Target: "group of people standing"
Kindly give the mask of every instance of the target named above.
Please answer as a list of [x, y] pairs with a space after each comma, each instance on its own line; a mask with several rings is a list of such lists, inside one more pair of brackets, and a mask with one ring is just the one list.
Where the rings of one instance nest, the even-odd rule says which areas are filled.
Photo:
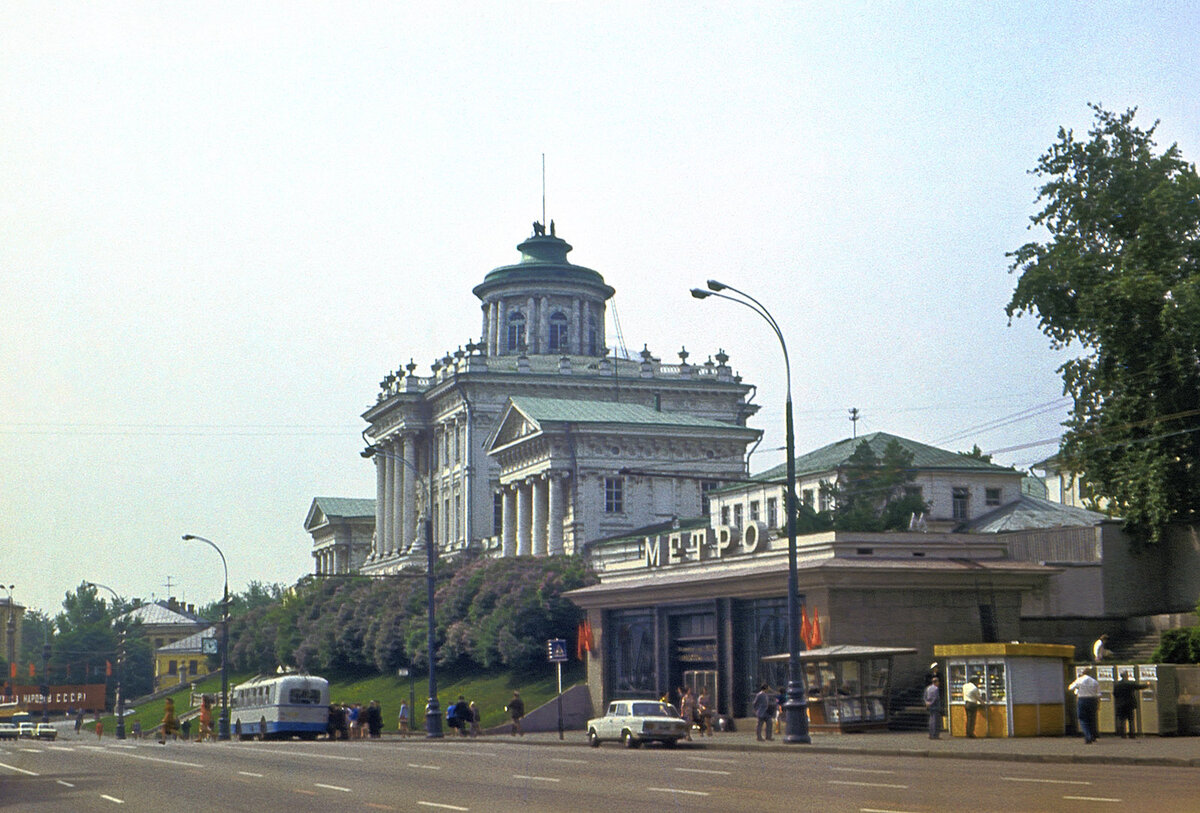
[[330, 704], [326, 731], [328, 738], [341, 740], [370, 738], [375, 739], [380, 738], [383, 728], [382, 710], [377, 700], [373, 700], [365, 707], [358, 703], [350, 704], [336, 703]]

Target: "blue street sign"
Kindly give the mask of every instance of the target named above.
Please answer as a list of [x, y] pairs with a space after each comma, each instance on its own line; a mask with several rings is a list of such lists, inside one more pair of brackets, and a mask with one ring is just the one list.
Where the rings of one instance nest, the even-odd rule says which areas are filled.
[[566, 639], [549, 639], [547, 643], [548, 657], [548, 661], [554, 663], [562, 663], [568, 661]]

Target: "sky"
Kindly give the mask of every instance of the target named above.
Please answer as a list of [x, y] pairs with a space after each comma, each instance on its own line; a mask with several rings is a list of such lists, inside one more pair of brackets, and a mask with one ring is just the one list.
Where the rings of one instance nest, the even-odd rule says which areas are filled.
[[609, 308], [608, 344], [639, 352], [644, 345], [668, 364], [686, 347], [694, 364], [724, 348], [762, 407], [751, 425], [766, 431], [750, 470], [782, 462], [785, 373], [777, 340], [757, 316], [726, 301], [692, 299], [687, 291], [714, 277], [762, 299], [779, 322], [790, 354], [798, 452], [878, 430], [953, 449], [996, 451], [996, 461], [1024, 469], [1052, 454], [1068, 409], [1056, 369], [1073, 351], [1053, 351], [1032, 317], [1009, 321], [1004, 311], [1015, 282], [1006, 253], [1043, 234], [1029, 230], [1039, 180], [1027, 172], [1064, 127], [1087, 133], [1091, 102], [1159, 121], [1158, 142], [1200, 157], [1200, 7], [1193, 3], [652, 3], [8, 2], [0, 9], [0, 579], [18, 603], [53, 614], [83, 580], [106, 584], [125, 597], [217, 600], [224, 580], [218, 553], [182, 534], [211, 538], [226, 557], [233, 592], [253, 581], [290, 583], [313, 568], [304, 519], [314, 496], [374, 497], [374, 465], [360, 457], [362, 418], [384, 375], [413, 359], [426, 376], [432, 360], [480, 336], [480, 304], [470, 291], [492, 268], [514, 262], [533, 221], [544, 213], [573, 246], [571, 261], [599, 271], [617, 292]]

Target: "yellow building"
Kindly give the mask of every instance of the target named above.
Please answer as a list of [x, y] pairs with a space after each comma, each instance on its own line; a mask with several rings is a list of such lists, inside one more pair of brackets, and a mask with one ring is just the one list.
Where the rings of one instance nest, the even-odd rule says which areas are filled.
[[154, 654], [155, 670], [155, 680], [154, 685], [156, 690], [188, 682], [209, 674], [209, 658], [205, 648], [206, 639], [216, 644], [217, 626], [213, 626], [156, 649]]

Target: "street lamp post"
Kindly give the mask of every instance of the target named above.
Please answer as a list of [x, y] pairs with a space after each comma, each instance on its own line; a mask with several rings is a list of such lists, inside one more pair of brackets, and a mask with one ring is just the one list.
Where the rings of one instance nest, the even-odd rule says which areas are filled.
[[[784, 355], [786, 380], [785, 429], [786, 435], [786, 486], [785, 501], [787, 513], [788, 555], [787, 601], [788, 681], [784, 706], [787, 730], [783, 741], [794, 744], [810, 744], [805, 683], [799, 657], [801, 650], [798, 590], [796, 525], [797, 511], [795, 488], [795, 458], [790, 363], [786, 344], [778, 324], [767, 308], [749, 294], [715, 280], [707, 280], [707, 290], [697, 288], [691, 290], [692, 297], [702, 299], [713, 296], [734, 302], [752, 310], [767, 322], [777, 337]], [[727, 295], [722, 291], [730, 291], [739, 296]]]
[[[123, 683], [125, 660], [126, 628], [122, 625], [119, 634], [117, 659], [118, 663], [116, 694], [116, 712], [117, 716], [116, 729], [116, 739], [121, 740], [126, 739], [126, 734], [124, 716], [124, 702]], [[105, 589], [112, 594], [117, 605], [124, 606], [124, 600], [111, 587], [95, 582], [86, 582], [89, 587]]]
[[[421, 472], [411, 463], [402, 456], [390, 454], [380, 447], [369, 443], [360, 454], [365, 458], [371, 458], [378, 454], [403, 464], [417, 476], [416, 482], [425, 493], [423, 503], [424, 515], [421, 523], [426, 550], [426, 572], [428, 616], [427, 623], [428, 670], [428, 701], [426, 709], [426, 726], [427, 738], [434, 739], [443, 737], [440, 707], [437, 697], [436, 656], [435, 572], [436, 552], [434, 545], [432, 518], [433, 503], [432, 486], [432, 453], [429, 458], [429, 484], [420, 479]], [[415, 709], [410, 709], [411, 719], [415, 719]], [[433, 448], [430, 441], [430, 453]]]
[[16, 658], [15, 635], [16, 631], [15, 612], [15, 606], [12, 592], [15, 587], [14, 583], [7, 586], [0, 584], [0, 589], [4, 589], [8, 595], [8, 617], [6, 629], [7, 635], [7, 659], [10, 666], [10, 672], [16, 663]]
[[229, 663], [228, 640], [229, 630], [229, 604], [228, 571], [225, 557], [219, 547], [209, 539], [191, 534], [186, 534], [181, 537], [184, 541], [194, 540], [204, 542], [217, 551], [221, 559], [224, 572], [222, 642], [221, 646], [222, 666], [222, 712], [219, 725], [218, 740], [230, 740], [229, 681], [228, 677]]

